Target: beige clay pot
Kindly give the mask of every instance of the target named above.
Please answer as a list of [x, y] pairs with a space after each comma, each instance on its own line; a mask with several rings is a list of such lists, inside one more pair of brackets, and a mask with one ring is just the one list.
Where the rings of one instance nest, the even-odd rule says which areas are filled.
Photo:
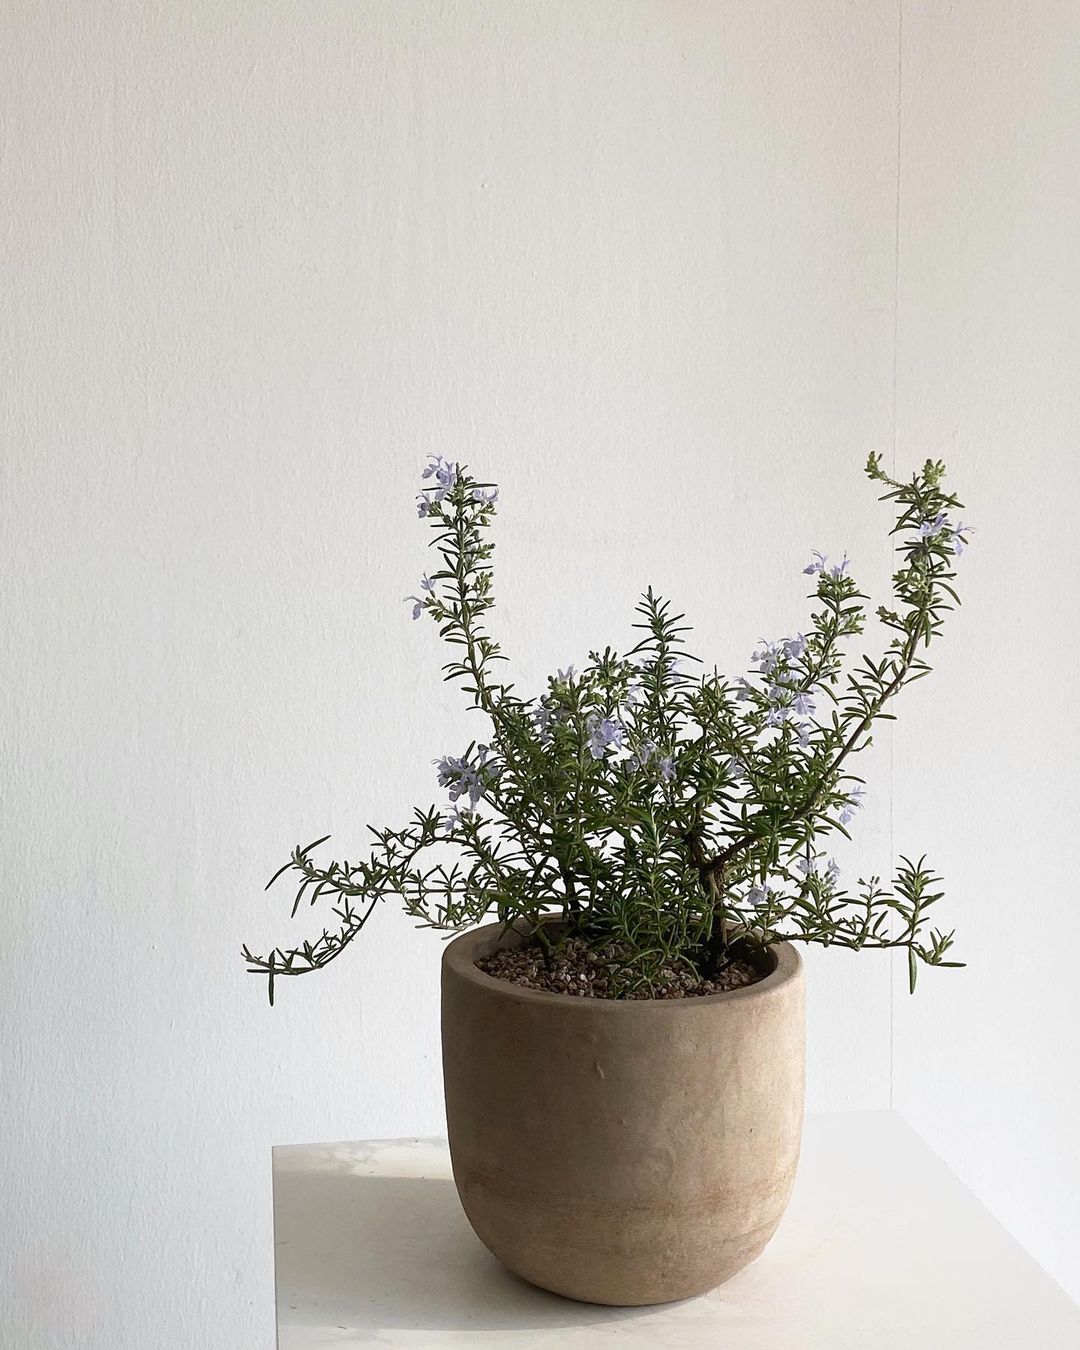
[[448, 1132], [455, 1181], [468, 1220], [483, 1243], [513, 1271], [536, 1285], [577, 1300], [623, 1306], [653, 1304], [697, 1295], [721, 1284], [759, 1255], [776, 1228], [788, 1202], [799, 1156], [804, 1096], [804, 985], [801, 959], [789, 943], [770, 949], [773, 971], [755, 985], [727, 993], [679, 1000], [605, 1000], [527, 990], [480, 972], [474, 962], [501, 945], [521, 940], [495, 924], [465, 934], [447, 945], [442, 966], [442, 1042]]

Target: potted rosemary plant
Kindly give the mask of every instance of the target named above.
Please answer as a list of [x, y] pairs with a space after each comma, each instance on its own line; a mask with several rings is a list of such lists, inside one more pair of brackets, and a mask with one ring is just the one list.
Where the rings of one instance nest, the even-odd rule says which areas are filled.
[[485, 624], [493, 603], [490, 528], [498, 490], [438, 456], [426, 467], [417, 510], [433, 529], [439, 563], [410, 600], [414, 618], [430, 618], [451, 650], [446, 677], [459, 683], [486, 721], [484, 737], [435, 763], [449, 803], [420, 810], [401, 828], [373, 828], [375, 846], [363, 861], [318, 863], [315, 844], [297, 848], [283, 868], [298, 884], [296, 899], [331, 904], [336, 925], [298, 946], [242, 956], [268, 984], [326, 966], [356, 937], [380, 901], [393, 894], [420, 924], [457, 932], [443, 959], [443, 1060], [448, 1129], [454, 1173], [463, 1206], [479, 1237], [510, 1267], [534, 1283], [574, 1298], [629, 1306], [686, 1297], [719, 1284], [760, 1253], [781, 1218], [792, 1186], [801, 1139], [804, 1061], [803, 974], [797, 943], [906, 950], [913, 990], [919, 964], [948, 965], [952, 936], [928, 926], [940, 881], [922, 861], [900, 860], [890, 886], [873, 875], [848, 889], [823, 845], [856, 817], [863, 788], [853, 764], [901, 688], [928, 672], [924, 653], [956, 599], [953, 566], [967, 539], [940, 463], [929, 461], [907, 482], [893, 481], [873, 454], [865, 470], [895, 505], [898, 561], [890, 602], [875, 611], [885, 636], [882, 654], [848, 662], [845, 646], [864, 631], [867, 610], [847, 562], [815, 554], [807, 567], [815, 602], [802, 632], [759, 646], [748, 674], [730, 680], [686, 651], [683, 619], [649, 589], [637, 607], [640, 640], [628, 653], [593, 652], [583, 670], [560, 670], [537, 697], [524, 697], [500, 677], [504, 657]]

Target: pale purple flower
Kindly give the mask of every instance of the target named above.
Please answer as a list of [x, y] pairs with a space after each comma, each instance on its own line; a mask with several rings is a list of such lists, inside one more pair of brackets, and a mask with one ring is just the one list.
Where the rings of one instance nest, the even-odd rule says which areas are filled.
[[795, 637], [785, 641], [783, 645], [785, 654], [789, 660], [799, 660], [805, 652], [807, 645], [807, 639], [804, 634], [798, 633]]
[[754, 687], [743, 677], [739, 677], [736, 683], [739, 687], [735, 695], [736, 699], [742, 701], [750, 700], [754, 698], [756, 691]]
[[834, 858], [829, 858], [826, 865], [822, 866], [825, 857], [824, 853], [812, 855], [807, 854], [799, 858], [795, 865], [796, 869], [806, 877], [822, 877], [828, 885], [834, 885], [840, 874], [840, 869]]
[[813, 551], [811, 563], [803, 569], [804, 574], [811, 575], [822, 573], [827, 564], [827, 555], [817, 551]]
[[442, 817], [441, 824], [444, 831], [448, 835], [452, 833], [454, 829], [468, 823], [471, 819], [473, 813], [467, 809], [463, 809], [459, 806], [455, 805]]
[[474, 500], [485, 505], [493, 505], [498, 501], [499, 491], [497, 485], [489, 488], [475, 487], [472, 494]]
[[972, 531], [972, 527], [966, 526], [963, 522], [959, 522], [956, 526], [952, 527], [948, 540], [956, 556], [962, 555], [969, 542], [965, 536]]
[[405, 598], [407, 602], [411, 601], [413, 603], [412, 618], [415, 622], [421, 615], [425, 606], [424, 600], [415, 596], [410, 596]]
[[439, 487], [433, 490], [425, 490], [418, 494], [416, 499], [417, 503], [418, 516], [422, 518], [435, 513], [436, 509], [447, 495], [448, 488]]
[[441, 455], [432, 455], [428, 457], [430, 462], [422, 472], [422, 479], [434, 478], [439, 487], [445, 490], [455, 485], [458, 473], [458, 467], [456, 463], [448, 461]]
[[770, 888], [766, 885], [754, 885], [748, 892], [745, 898], [747, 903], [755, 907], [762, 907], [768, 903], [770, 892]]
[[672, 756], [664, 756], [658, 762], [658, 768], [661, 778], [666, 782], [670, 782], [674, 776], [674, 765]]
[[850, 565], [850, 561], [846, 554], [840, 562], [828, 568], [828, 556], [814, 550], [813, 561], [803, 569], [805, 574], [811, 575], [816, 574], [824, 574], [827, 570], [832, 577], [839, 578], [847, 574]]
[[795, 713], [800, 717], [810, 717], [814, 713], [816, 705], [814, 700], [808, 692], [799, 692], [793, 699], [791, 706]]
[[774, 728], [782, 726], [784, 722], [788, 720], [790, 715], [789, 709], [777, 706], [772, 706], [766, 717], [766, 725]]
[[839, 818], [841, 826], [848, 824], [855, 814], [862, 806], [862, 799], [865, 795], [865, 789], [857, 784], [848, 794]]
[[647, 741], [641, 746], [637, 752], [630, 757], [629, 766], [633, 769], [644, 769], [658, 749], [653, 741]]
[[545, 701], [536, 709], [531, 714], [533, 720], [543, 741], [550, 741], [553, 733], [553, 728], [566, 717], [565, 711]]
[[776, 643], [769, 643], [761, 638], [761, 646], [752, 653], [751, 659], [758, 663], [758, 672], [764, 675], [770, 675], [780, 660], [780, 645]]
[[797, 742], [800, 747], [805, 748], [809, 746], [810, 742], [810, 728], [805, 724], [798, 726]]
[[557, 670], [556, 681], [564, 683], [568, 683], [575, 677], [575, 669], [572, 664], [564, 669]]
[[593, 725], [590, 737], [590, 753], [595, 760], [603, 759], [608, 750], [621, 750], [624, 744], [625, 728], [616, 719], [604, 718]]
[[451, 801], [456, 802], [461, 796], [468, 794], [470, 806], [475, 807], [482, 794], [479, 769], [471, 764], [463, 757], [445, 756], [433, 762], [436, 766], [439, 785], [447, 789]]
[[934, 538], [943, 532], [947, 532], [951, 528], [946, 515], [942, 511], [932, 520], [924, 520], [920, 523], [919, 530], [920, 539], [927, 540]]
[[420, 582], [422, 590], [430, 594], [434, 594], [435, 588], [434, 582], [425, 573]]

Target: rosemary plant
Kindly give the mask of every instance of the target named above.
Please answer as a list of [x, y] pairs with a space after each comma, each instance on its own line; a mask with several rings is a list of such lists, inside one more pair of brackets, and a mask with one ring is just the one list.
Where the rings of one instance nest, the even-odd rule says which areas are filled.
[[953, 561], [963, 551], [970, 529], [954, 518], [961, 503], [943, 488], [944, 465], [930, 460], [907, 482], [894, 481], [871, 454], [865, 471], [895, 506], [896, 569], [891, 604], [875, 611], [885, 636], [882, 654], [848, 662], [844, 646], [863, 633], [867, 611], [846, 557], [836, 563], [817, 553], [804, 571], [813, 579], [813, 608], [804, 632], [759, 646], [749, 675], [730, 680], [686, 651], [684, 618], [648, 589], [636, 608], [641, 639], [628, 653], [593, 652], [583, 670], [559, 670], [537, 697], [523, 698], [500, 677], [505, 658], [486, 627], [493, 598], [491, 529], [499, 491], [439, 456], [426, 467], [417, 510], [433, 529], [439, 564], [411, 600], [414, 618], [429, 617], [451, 650], [445, 678], [458, 682], [488, 725], [483, 739], [435, 762], [450, 805], [418, 809], [403, 827], [371, 829], [375, 844], [363, 861], [318, 863], [314, 854], [326, 838], [297, 849], [269, 884], [288, 872], [297, 883], [293, 916], [303, 900], [329, 903], [336, 921], [316, 938], [262, 957], [242, 948], [250, 971], [266, 977], [271, 1004], [276, 979], [317, 970], [336, 958], [359, 933], [380, 901], [393, 894], [419, 924], [456, 932], [491, 916], [526, 929], [545, 949], [573, 934], [619, 953], [614, 992], [646, 991], [673, 964], [710, 979], [730, 960], [785, 939], [847, 948], [905, 948], [912, 991], [919, 962], [946, 966], [953, 935], [928, 927], [940, 880], [924, 863], [901, 857], [890, 886], [871, 875], [849, 891], [821, 845], [831, 834], [847, 835], [864, 788], [851, 766], [902, 688], [929, 672], [924, 654], [955, 602]]

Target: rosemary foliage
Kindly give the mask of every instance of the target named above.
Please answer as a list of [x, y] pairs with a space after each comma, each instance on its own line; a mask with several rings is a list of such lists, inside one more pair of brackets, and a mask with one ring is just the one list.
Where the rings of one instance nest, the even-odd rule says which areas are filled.
[[648, 589], [636, 608], [639, 641], [627, 652], [593, 651], [585, 669], [558, 671], [536, 697], [523, 698], [502, 678], [506, 660], [486, 625], [493, 604], [491, 528], [499, 491], [439, 456], [426, 468], [417, 511], [430, 524], [440, 566], [423, 583], [412, 614], [432, 620], [450, 651], [444, 670], [487, 721], [486, 738], [436, 762], [451, 807], [427, 806], [399, 828], [371, 828], [372, 850], [358, 862], [316, 861], [323, 838], [296, 850], [270, 883], [290, 874], [297, 887], [292, 910], [323, 903], [334, 917], [317, 938], [259, 956], [242, 948], [249, 970], [266, 977], [271, 1004], [276, 980], [321, 968], [337, 957], [359, 933], [380, 901], [393, 895], [420, 925], [457, 932], [492, 916], [533, 933], [545, 950], [574, 934], [619, 952], [614, 987], [620, 994], [651, 988], [664, 967], [685, 966], [709, 978], [735, 957], [786, 939], [848, 948], [905, 948], [913, 991], [919, 963], [947, 967], [954, 934], [929, 927], [930, 909], [941, 899], [940, 880], [921, 859], [900, 858], [889, 886], [873, 875], [848, 890], [820, 845], [832, 834], [848, 835], [864, 789], [851, 765], [902, 688], [929, 673], [925, 654], [957, 600], [954, 567], [970, 528], [952, 519], [961, 503], [943, 488], [944, 465], [930, 460], [907, 482], [894, 481], [871, 454], [865, 471], [894, 506], [897, 557], [891, 603], [875, 610], [886, 640], [880, 653], [849, 660], [845, 648], [865, 631], [867, 597], [859, 591], [846, 558], [835, 564], [817, 553], [805, 571], [815, 582], [806, 630], [779, 642], [762, 642], [749, 675], [730, 680], [687, 651], [685, 617]]

